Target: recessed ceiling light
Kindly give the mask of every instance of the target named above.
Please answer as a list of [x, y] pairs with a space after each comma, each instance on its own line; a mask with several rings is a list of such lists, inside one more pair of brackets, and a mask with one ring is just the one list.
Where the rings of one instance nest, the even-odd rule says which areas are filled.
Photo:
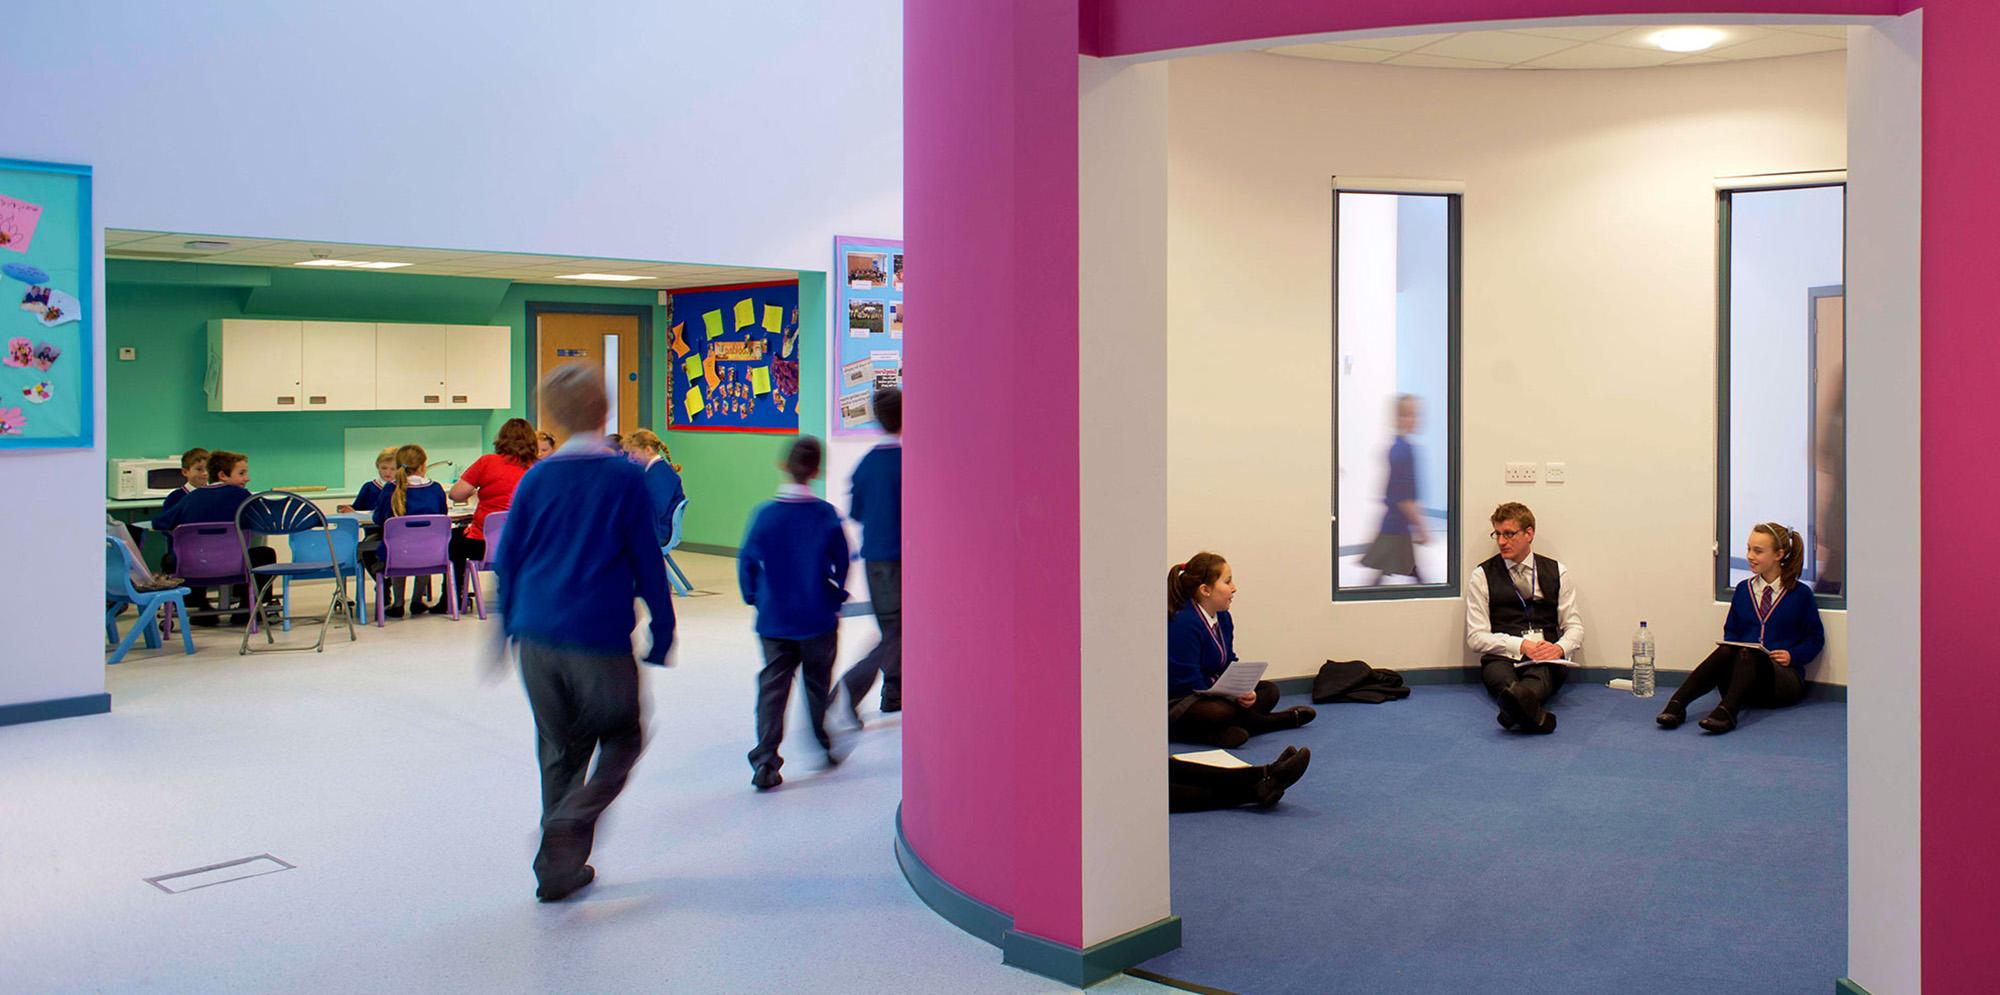
[[601, 273], [581, 273], [556, 276], [555, 279], [566, 279], [617, 282], [627, 282], [654, 279], [646, 276]]
[[360, 261], [324, 258], [297, 262], [295, 265], [304, 266], [382, 270], [405, 267], [413, 264], [405, 262]]
[[205, 251], [217, 251], [230, 248], [233, 243], [217, 240], [191, 240], [184, 243], [184, 247], [192, 250]]
[[1683, 27], [1669, 29], [1653, 33], [1648, 40], [1655, 46], [1668, 52], [1685, 53], [1704, 51], [1718, 44], [1726, 37], [1723, 31], [1711, 28]]

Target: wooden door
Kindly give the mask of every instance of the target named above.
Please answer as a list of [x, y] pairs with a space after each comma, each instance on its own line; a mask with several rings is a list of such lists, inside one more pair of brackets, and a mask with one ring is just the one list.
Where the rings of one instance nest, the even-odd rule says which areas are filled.
[[537, 369], [542, 374], [566, 363], [587, 363], [604, 371], [611, 398], [609, 422], [605, 432], [622, 434], [639, 427], [639, 401], [645, 386], [639, 382], [639, 318], [634, 315], [570, 313], [541, 313], [537, 321]]

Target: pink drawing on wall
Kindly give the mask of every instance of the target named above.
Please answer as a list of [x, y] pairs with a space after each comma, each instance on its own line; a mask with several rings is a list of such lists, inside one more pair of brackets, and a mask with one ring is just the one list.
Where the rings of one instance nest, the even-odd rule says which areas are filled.
[[5, 196], [0, 194], [0, 248], [26, 254], [30, 247], [43, 210], [41, 206]]

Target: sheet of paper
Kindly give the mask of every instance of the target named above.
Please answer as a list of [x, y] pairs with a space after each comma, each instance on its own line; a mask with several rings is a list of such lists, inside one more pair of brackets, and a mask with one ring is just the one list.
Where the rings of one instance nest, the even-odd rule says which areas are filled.
[[739, 301], [735, 307], [735, 330], [740, 331], [746, 330], [756, 323], [756, 306], [752, 299], [746, 298]]
[[765, 305], [763, 312], [763, 326], [768, 333], [775, 334], [782, 334], [784, 311], [782, 307], [777, 305]]
[[717, 309], [706, 312], [702, 315], [707, 337], [711, 340], [718, 338], [724, 334], [721, 309]]
[[672, 328], [672, 349], [677, 356], [684, 356], [690, 351], [690, 347], [686, 344], [684, 332], [686, 323], [677, 323]]
[[687, 377], [690, 383], [700, 379], [703, 373], [702, 357], [690, 355], [685, 358], [684, 367]]
[[720, 383], [720, 376], [718, 370], [718, 359], [711, 353], [704, 359], [703, 379], [712, 393]]
[[41, 206], [0, 194], [0, 248], [20, 253], [29, 252], [43, 210]]
[[757, 366], [750, 369], [750, 381], [754, 395], [765, 395], [770, 393], [771, 387], [770, 370], [764, 366]]
[[1188, 762], [1223, 768], [1243, 768], [1252, 766], [1225, 750], [1215, 749], [1216, 750], [1171, 754], [1174, 758]]
[[1716, 645], [1747, 649], [1767, 653], [1770, 651], [1761, 644], [1749, 642], [1739, 642], [1735, 641], [1719, 640]]
[[691, 386], [685, 394], [685, 410], [690, 417], [700, 414], [705, 408], [702, 392], [699, 386]]
[[1210, 688], [1199, 693], [1216, 696], [1238, 698], [1253, 692], [1268, 666], [1266, 662], [1247, 661], [1239, 660], [1229, 666]]

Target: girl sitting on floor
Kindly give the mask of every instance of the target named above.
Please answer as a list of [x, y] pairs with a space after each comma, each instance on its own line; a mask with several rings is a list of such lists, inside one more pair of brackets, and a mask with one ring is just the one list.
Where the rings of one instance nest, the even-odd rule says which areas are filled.
[[1236, 699], [1203, 694], [1238, 657], [1233, 648], [1233, 621], [1229, 611], [1236, 590], [1229, 564], [1217, 554], [1203, 552], [1170, 569], [1168, 576], [1168, 664], [1169, 734], [1174, 739], [1231, 748], [1242, 745], [1250, 736], [1277, 729], [1295, 728], [1313, 720], [1317, 712], [1307, 705], [1272, 712], [1280, 694], [1274, 682], [1259, 681], [1254, 691]]
[[1713, 733], [1733, 731], [1745, 706], [1782, 707], [1800, 701], [1804, 692], [1803, 668], [1817, 658], [1824, 645], [1824, 636], [1813, 589], [1800, 581], [1805, 550], [1800, 534], [1776, 522], [1755, 525], [1747, 542], [1746, 554], [1753, 576], [1736, 587], [1723, 632], [1724, 641], [1760, 645], [1762, 650], [1720, 644], [1689, 676], [1656, 719], [1659, 725], [1672, 730], [1684, 721], [1689, 704], [1714, 689], [1722, 691], [1719, 704], [1699, 725]]

